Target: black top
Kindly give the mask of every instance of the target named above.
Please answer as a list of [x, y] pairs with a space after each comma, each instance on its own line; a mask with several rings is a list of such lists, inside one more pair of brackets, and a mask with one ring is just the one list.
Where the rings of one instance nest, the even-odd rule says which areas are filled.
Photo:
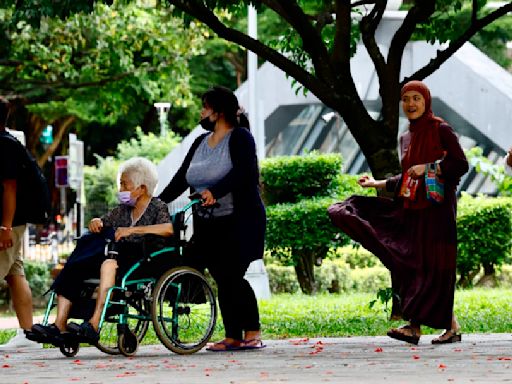
[[[266, 215], [264, 206], [260, 196], [259, 187], [259, 172], [254, 139], [247, 128], [234, 128], [229, 141], [229, 149], [233, 167], [223, 178], [209, 189], [216, 200], [231, 192], [233, 196], [233, 214], [235, 219], [238, 243], [240, 254], [244, 261], [249, 262], [263, 258], [264, 242], [266, 223]], [[170, 182], [159, 196], [162, 200], [168, 203], [174, 200], [190, 187], [186, 179], [186, 174], [192, 158], [197, 148], [203, 139], [209, 133], [205, 133], [195, 140], [185, 158], [182, 165]]]
[[[19, 180], [21, 173], [22, 156], [21, 147], [11, 139], [15, 138], [5, 130], [1, 130], [0, 133], [0, 220], [3, 214], [3, 209], [2, 205], [3, 197], [3, 186], [2, 182], [5, 180]], [[20, 209], [16, 209], [12, 225], [14, 226], [26, 224], [22, 217], [21, 211]], [[4, 139], [3, 136], [10, 136], [10, 139]], [[17, 198], [19, 194], [19, 188], [17, 191]]]

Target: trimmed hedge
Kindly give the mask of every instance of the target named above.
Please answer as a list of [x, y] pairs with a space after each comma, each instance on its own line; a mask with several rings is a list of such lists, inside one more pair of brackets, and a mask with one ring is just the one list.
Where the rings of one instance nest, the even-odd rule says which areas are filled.
[[279, 204], [267, 207], [267, 218], [266, 249], [278, 260], [284, 265], [296, 265], [297, 251], [306, 251], [312, 253], [315, 258], [324, 258], [330, 248], [349, 244], [349, 237], [339, 233], [338, 229], [332, 225], [327, 214], [327, 209], [333, 202], [333, 198], [303, 199], [297, 203]]
[[[342, 260], [325, 260], [322, 266], [315, 268], [315, 280], [318, 287], [317, 292], [329, 292], [333, 293], [346, 292], [374, 292], [379, 289], [388, 287], [391, 283], [389, 273], [385, 267], [380, 266], [369, 268], [360, 268], [352, 269]], [[270, 289], [273, 294], [282, 293], [296, 293], [300, 291], [293, 267], [270, 264], [265, 266], [269, 277]]]
[[336, 186], [334, 182], [341, 170], [342, 159], [338, 154], [321, 154], [316, 152], [312, 152], [302, 156], [279, 156], [266, 159], [261, 162], [261, 173], [263, 188], [263, 199], [267, 205], [271, 205], [279, 203], [293, 203], [305, 198], [317, 196], [325, 196], [330, 194]]
[[457, 229], [458, 233], [458, 247], [457, 268], [460, 275], [459, 285], [468, 286], [473, 285], [473, 279], [483, 267], [484, 275], [491, 275], [504, 264], [511, 261], [512, 233], [512, 198], [491, 198], [482, 196], [472, 197], [463, 193], [458, 205]]

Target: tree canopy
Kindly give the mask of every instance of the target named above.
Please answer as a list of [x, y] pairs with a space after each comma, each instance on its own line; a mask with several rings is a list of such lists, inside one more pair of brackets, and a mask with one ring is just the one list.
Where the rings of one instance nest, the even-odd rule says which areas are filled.
[[[283, 2], [271, 0], [256, 1], [208, 0], [167, 0], [181, 12], [206, 24], [221, 37], [253, 51], [278, 67], [318, 97], [323, 103], [337, 111], [344, 120], [364, 153], [371, 169], [378, 178], [394, 173], [399, 169], [396, 147], [399, 114], [398, 107], [400, 87], [404, 82], [413, 79], [422, 80], [434, 72], [467, 41], [480, 31], [512, 10], [512, 2], [507, 2], [495, 9], [486, 8], [486, 0], [465, 1], [461, 0], [423, 0], [407, 2], [407, 13], [401, 25], [393, 35], [388, 52], [381, 51], [374, 34], [382, 20], [388, 2], [384, 0], [338, 1], [291, 1]], [[351, 74], [350, 61], [358, 41], [362, 41], [374, 65], [378, 80], [382, 106], [380, 120], [375, 120], [366, 109]], [[279, 16], [286, 30], [284, 34], [268, 41], [255, 40], [231, 24], [229, 14], [243, 12], [250, 3], [261, 10], [270, 10]], [[448, 44], [429, 63], [415, 72], [407, 74], [403, 80], [400, 76], [402, 59], [407, 42], [415, 38], [422, 38], [432, 42], [437, 41]]]
[[[131, 115], [143, 116], [146, 110], [152, 107], [154, 101], [171, 100], [174, 106], [185, 107], [191, 102], [192, 96], [190, 92], [188, 62], [192, 56], [200, 53], [203, 33], [194, 27], [184, 28], [182, 20], [171, 16], [167, 10], [150, 7], [139, 7], [134, 4], [109, 6], [97, 3], [89, 13], [75, 13], [64, 19], [44, 17], [36, 24], [20, 18], [15, 8], [3, 8], [0, 13], [0, 19], [3, 24], [10, 22], [7, 32], [8, 44], [6, 59], [0, 60], [0, 92], [9, 96], [25, 106], [33, 117], [27, 133], [29, 148], [34, 149], [43, 127], [50, 123], [54, 124], [55, 140], [52, 148], [48, 148], [40, 163], [44, 161], [58, 145], [61, 138], [72, 123], [79, 128], [92, 121], [105, 126], [114, 124], [121, 119], [129, 120]], [[21, 19], [13, 26], [12, 19]]]

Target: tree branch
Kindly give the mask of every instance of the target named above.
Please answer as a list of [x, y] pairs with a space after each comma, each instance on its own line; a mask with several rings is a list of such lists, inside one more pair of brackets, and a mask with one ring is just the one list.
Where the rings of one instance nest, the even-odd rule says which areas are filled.
[[504, 5], [493, 12], [471, 23], [467, 30], [455, 40], [449, 43], [448, 47], [444, 50], [439, 50], [437, 56], [429, 61], [430, 62], [410, 76], [404, 79], [401, 84], [402, 85], [406, 82], [415, 79], [422, 80], [432, 74], [472, 37], [484, 28], [499, 18], [512, 11], [512, 1], [511, 3]]
[[351, 9], [350, 4], [348, 4], [344, 1], [340, 0], [336, 0], [336, 25], [333, 48], [331, 59], [333, 68], [336, 68], [344, 66], [348, 66], [348, 73], [350, 73], [350, 63], [351, 55], [350, 46], [351, 38], [350, 40], [351, 30]]
[[0, 66], [9, 67], [16, 67], [19, 65], [23, 64], [24, 62], [18, 60], [4, 59], [0, 59]]
[[379, 79], [385, 79], [386, 62], [379, 48], [375, 38], [375, 34], [377, 27], [381, 20], [386, 6], [386, 1], [378, 0], [370, 13], [362, 18], [360, 25], [362, 35], [362, 39], [365, 46], [376, 69]]
[[314, 76], [287, 58], [282, 54], [275, 50], [239, 31], [223, 24], [211, 10], [203, 5], [201, 1], [172, 0], [168, 1], [185, 12], [208, 26], [220, 37], [244, 47], [270, 62], [292, 77], [320, 98], [328, 105], [335, 105], [335, 98], [331, 98], [327, 95], [326, 88], [331, 89], [329, 84], [320, 81]]
[[282, 1], [268, 0], [262, 0], [261, 2], [278, 14], [292, 26], [301, 37], [304, 51], [307, 52], [311, 59], [317, 76], [328, 84], [333, 80], [333, 69], [330, 67], [329, 54], [324, 42], [319, 31], [310, 23], [309, 18], [298, 4], [296, 0], [292, 0], [287, 1], [284, 7]]

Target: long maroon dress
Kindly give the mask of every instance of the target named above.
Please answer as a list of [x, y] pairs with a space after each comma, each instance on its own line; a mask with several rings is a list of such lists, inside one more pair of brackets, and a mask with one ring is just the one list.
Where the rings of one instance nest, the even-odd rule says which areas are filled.
[[[468, 164], [465, 156], [451, 127], [446, 124], [440, 124], [438, 128], [441, 145], [446, 155], [440, 165], [445, 182], [445, 201], [435, 206], [430, 203], [421, 208], [408, 206], [403, 200], [378, 197], [353, 196], [346, 200], [332, 205], [328, 210], [332, 222], [352, 238], [379, 258], [397, 280], [401, 308], [404, 319], [420, 324], [440, 329], [451, 329], [456, 272], [457, 237], [456, 232], [456, 187], [460, 178], [468, 169]], [[389, 191], [396, 191], [401, 181], [401, 174], [387, 179], [385, 188]], [[407, 149], [401, 139], [402, 153]]]

